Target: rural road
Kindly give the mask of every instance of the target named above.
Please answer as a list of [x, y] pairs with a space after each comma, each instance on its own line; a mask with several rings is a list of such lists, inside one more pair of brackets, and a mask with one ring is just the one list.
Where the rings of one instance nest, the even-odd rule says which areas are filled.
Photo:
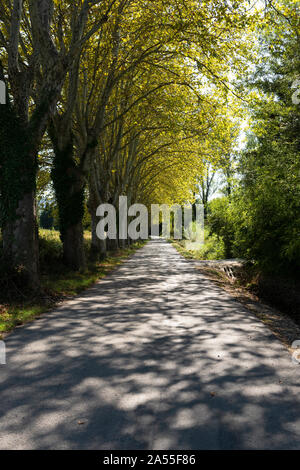
[[300, 366], [292, 363], [289, 353], [267, 328], [241, 305], [195, 270], [192, 264], [182, 258], [172, 246], [162, 240], [153, 240], [116, 270], [82, 295], [66, 303], [32, 323], [18, 329], [6, 338], [7, 366], [0, 365], [0, 449], [150, 449], [300, 449]]

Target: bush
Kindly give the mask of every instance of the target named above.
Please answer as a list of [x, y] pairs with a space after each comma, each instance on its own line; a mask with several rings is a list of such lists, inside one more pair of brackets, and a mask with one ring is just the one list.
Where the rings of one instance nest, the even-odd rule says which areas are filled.
[[225, 259], [225, 248], [223, 240], [215, 234], [210, 234], [208, 228], [205, 231], [205, 241], [204, 245], [196, 254], [197, 259], [210, 260]]
[[40, 229], [39, 234], [39, 243], [40, 263], [41, 271], [46, 270], [57, 265], [57, 263], [61, 264], [62, 262], [63, 248], [59, 233], [58, 231], [52, 230]]
[[[63, 246], [60, 237], [59, 231], [53, 230], [40, 229], [39, 232], [40, 263], [41, 271], [48, 270], [55, 271], [58, 269], [60, 270], [63, 263]], [[85, 230], [84, 235], [84, 247], [87, 257], [91, 247], [91, 233]]]
[[215, 235], [223, 242], [224, 252], [224, 258], [232, 258], [234, 254], [233, 251], [235, 234], [234, 225], [234, 220], [231, 205], [228, 197], [223, 197], [221, 198], [217, 198], [213, 200], [209, 203], [208, 210], [208, 224], [210, 231], [210, 235]]

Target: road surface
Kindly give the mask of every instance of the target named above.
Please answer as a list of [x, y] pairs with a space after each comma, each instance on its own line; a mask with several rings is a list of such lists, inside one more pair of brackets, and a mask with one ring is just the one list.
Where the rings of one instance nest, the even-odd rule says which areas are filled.
[[162, 240], [153, 240], [111, 274], [81, 295], [26, 326], [18, 329], [6, 338], [7, 366], [0, 366], [0, 449], [164, 449], [300, 449], [300, 420], [299, 365], [293, 364], [287, 350], [255, 316], [198, 272], [168, 244]]

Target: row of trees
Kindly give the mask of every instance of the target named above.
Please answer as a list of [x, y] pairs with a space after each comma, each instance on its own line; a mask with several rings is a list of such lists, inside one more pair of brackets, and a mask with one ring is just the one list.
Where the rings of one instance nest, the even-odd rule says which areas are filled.
[[227, 256], [238, 256], [257, 261], [264, 270], [288, 273], [293, 276], [299, 275], [300, 261], [300, 106], [298, 97], [300, 86], [300, 3], [292, 0], [282, 0], [269, 4], [265, 23], [257, 29], [259, 62], [243, 83], [249, 91], [248, 110], [250, 117], [250, 129], [247, 133], [247, 146], [235, 159], [236, 174], [233, 189], [227, 197], [211, 202], [210, 222], [212, 230], [224, 239], [227, 250]]
[[179, 2], [175, 0], [73, 0], [0, 0], [1, 35], [0, 79], [6, 83], [7, 104], [0, 106], [0, 211], [4, 256], [13, 266], [22, 265], [32, 286], [39, 285], [38, 234], [36, 212], [36, 188], [44, 189], [50, 179], [55, 195], [65, 262], [74, 269], [82, 269], [85, 265], [82, 224], [85, 202], [91, 214], [93, 233], [92, 246], [95, 257], [107, 249], [97, 238], [95, 233], [97, 205], [105, 202], [116, 203], [121, 194], [127, 195], [130, 203], [179, 202], [191, 199], [196, 178], [203, 170], [203, 160], [211, 159], [216, 163], [231, 146], [233, 124], [231, 117], [233, 102], [228, 99], [230, 92], [228, 77], [232, 69], [243, 71], [248, 50], [245, 41], [246, 28], [251, 28], [255, 14], [247, 1], [229, 2], [218, 0]]

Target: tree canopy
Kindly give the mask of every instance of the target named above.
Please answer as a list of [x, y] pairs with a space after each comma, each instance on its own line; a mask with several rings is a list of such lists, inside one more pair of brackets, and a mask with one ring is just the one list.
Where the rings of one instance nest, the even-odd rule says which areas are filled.
[[[292, 241], [298, 232], [298, 223], [293, 215], [297, 209], [299, 156], [299, 110], [290, 97], [291, 81], [299, 71], [299, 19], [297, 2], [289, 0], [274, 2], [268, 1], [260, 8], [255, 1], [195, 0], [101, 0], [12, 0], [0, 0], [0, 79], [6, 84], [7, 104], [0, 107], [0, 199], [3, 252], [13, 265], [23, 265], [33, 286], [39, 283], [36, 201], [42, 199], [45, 204], [54, 201], [63, 245], [65, 262], [74, 269], [84, 269], [86, 262], [83, 241], [83, 224], [88, 210], [92, 229], [92, 252], [97, 256], [108, 248], [95, 236], [96, 209], [100, 203], [117, 203], [119, 196], [127, 195], [131, 203], [179, 203], [194, 202], [200, 186], [206, 206], [208, 197], [203, 182], [209, 182], [208, 167], [213, 172], [223, 168], [229, 180], [232, 176], [232, 159], [242, 119], [251, 114], [251, 139], [237, 166], [241, 179], [238, 202], [245, 201], [242, 213], [251, 214], [244, 224], [248, 232], [257, 233], [257, 220], [264, 220], [268, 196], [276, 208], [285, 207], [285, 221], [289, 216], [294, 220], [290, 238], [280, 229], [280, 237], [273, 234], [286, 256], [293, 257], [300, 247]], [[267, 229], [263, 224], [260, 228], [265, 235]]]

